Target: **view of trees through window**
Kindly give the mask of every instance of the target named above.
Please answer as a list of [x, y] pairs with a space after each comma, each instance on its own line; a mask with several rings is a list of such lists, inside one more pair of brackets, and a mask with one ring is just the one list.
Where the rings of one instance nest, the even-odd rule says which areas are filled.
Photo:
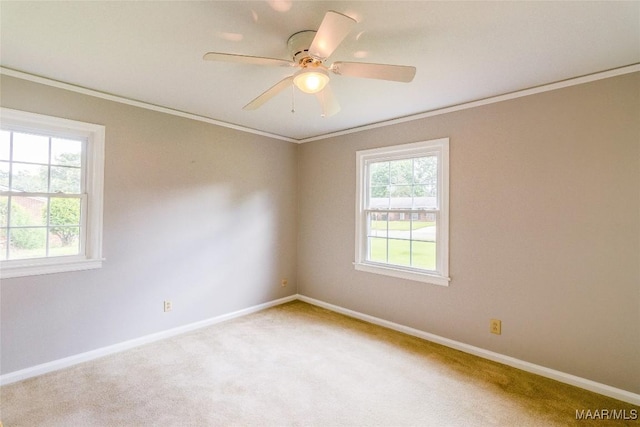
[[77, 255], [80, 251], [81, 218], [83, 201], [82, 186], [82, 157], [83, 141], [30, 134], [6, 130], [1, 130], [0, 135], [0, 258], [5, 260], [52, 256]]

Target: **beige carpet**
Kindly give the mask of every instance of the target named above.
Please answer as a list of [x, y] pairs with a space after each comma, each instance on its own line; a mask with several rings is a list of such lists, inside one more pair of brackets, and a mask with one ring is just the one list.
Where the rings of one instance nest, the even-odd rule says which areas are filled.
[[287, 304], [159, 342], [3, 387], [0, 394], [1, 418], [5, 427], [22, 426], [421, 426], [495, 426], [638, 425], [637, 421], [576, 420], [576, 410], [626, 410], [628, 415], [638, 407], [495, 363], [296, 301]]

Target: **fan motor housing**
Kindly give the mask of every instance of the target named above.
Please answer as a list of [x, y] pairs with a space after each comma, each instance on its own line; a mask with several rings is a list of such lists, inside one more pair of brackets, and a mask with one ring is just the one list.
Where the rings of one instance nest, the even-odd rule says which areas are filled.
[[316, 31], [306, 30], [293, 34], [288, 40], [287, 44], [289, 53], [294, 62], [304, 66], [316, 62], [321, 62], [311, 57], [308, 52], [310, 46], [316, 34]]

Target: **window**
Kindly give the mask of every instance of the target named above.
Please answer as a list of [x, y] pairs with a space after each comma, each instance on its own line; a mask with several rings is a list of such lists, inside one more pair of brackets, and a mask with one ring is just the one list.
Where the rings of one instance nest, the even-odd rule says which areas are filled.
[[448, 138], [360, 151], [356, 153], [358, 182], [356, 216], [356, 252], [355, 269], [363, 271], [448, 286]]
[[2, 108], [0, 112], [0, 278], [14, 277], [97, 268], [101, 267], [102, 209], [104, 146], [104, 126], [96, 125]]

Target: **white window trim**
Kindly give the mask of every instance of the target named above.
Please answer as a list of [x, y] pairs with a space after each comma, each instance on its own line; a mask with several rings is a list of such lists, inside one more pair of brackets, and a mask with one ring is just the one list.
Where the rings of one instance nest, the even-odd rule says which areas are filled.
[[[354, 266], [356, 270], [438, 285], [443, 286], [448, 286], [450, 281], [449, 272], [449, 138], [444, 138], [395, 146], [357, 151], [356, 156], [357, 185], [356, 198], [356, 219], [355, 256]], [[367, 161], [411, 157], [430, 152], [438, 152], [440, 157], [438, 172], [438, 193], [440, 200], [440, 217], [438, 231], [437, 248], [438, 260], [437, 273], [422, 271], [414, 268], [375, 263], [367, 260], [367, 245], [366, 241], [367, 231], [367, 226], [365, 218], [365, 198], [368, 186], [368, 178], [365, 174]]]
[[88, 195], [84, 245], [84, 253], [78, 256], [48, 257], [19, 260], [0, 261], [0, 279], [55, 273], [101, 268], [103, 260], [102, 254], [103, 202], [105, 135], [105, 126], [4, 108], [0, 108], [0, 121], [2, 128], [14, 131], [33, 131], [46, 132], [50, 135], [57, 135], [63, 137], [81, 137], [87, 139], [86, 149], [85, 182], [85, 190]]

